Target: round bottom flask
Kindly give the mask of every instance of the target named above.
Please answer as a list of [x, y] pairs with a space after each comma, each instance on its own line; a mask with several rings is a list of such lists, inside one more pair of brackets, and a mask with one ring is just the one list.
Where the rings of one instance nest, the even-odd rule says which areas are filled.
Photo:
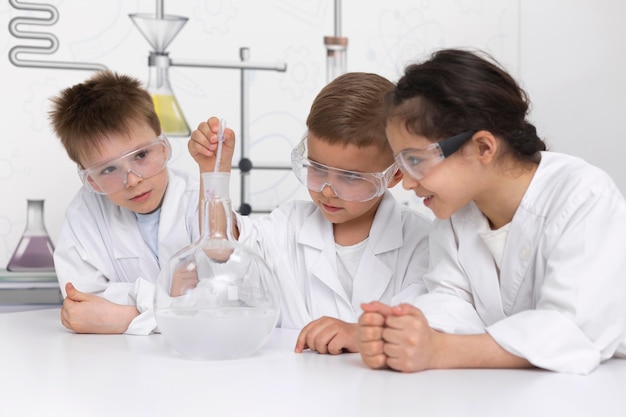
[[211, 360], [236, 359], [252, 355], [266, 343], [276, 325], [279, 314], [279, 292], [276, 278], [262, 258], [249, 248], [231, 239], [232, 214], [229, 200], [215, 197], [204, 200], [202, 236], [200, 240], [177, 252], [170, 261], [168, 271], [159, 275], [154, 307], [158, 328], [167, 342], [185, 357], [192, 359]]

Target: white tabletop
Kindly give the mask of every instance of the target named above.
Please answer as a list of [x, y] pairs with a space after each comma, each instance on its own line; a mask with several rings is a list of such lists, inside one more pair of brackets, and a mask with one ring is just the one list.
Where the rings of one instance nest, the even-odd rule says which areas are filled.
[[363, 365], [358, 354], [332, 356], [306, 352], [300, 355], [292, 352], [298, 332], [276, 329], [267, 345], [251, 358], [217, 362], [184, 360], [166, 346], [161, 336], [77, 335], [63, 328], [59, 319], [59, 308], [24, 312], [0, 314], [0, 417], [31, 416], [137, 417], [250, 416], [320, 416], [360, 416], [481, 416], [626, 416], [626, 360], [610, 360], [588, 376], [565, 375], [539, 370], [437, 370], [411, 374], [370, 370]]

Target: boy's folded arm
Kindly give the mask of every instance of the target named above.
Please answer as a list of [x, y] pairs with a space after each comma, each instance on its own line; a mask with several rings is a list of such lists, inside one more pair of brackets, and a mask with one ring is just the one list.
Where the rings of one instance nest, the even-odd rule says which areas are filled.
[[117, 334], [124, 333], [139, 312], [135, 306], [117, 304], [97, 295], [85, 293], [78, 290], [69, 282], [65, 287], [67, 296], [63, 304], [61, 315], [62, 322], [64, 326], [78, 333]]

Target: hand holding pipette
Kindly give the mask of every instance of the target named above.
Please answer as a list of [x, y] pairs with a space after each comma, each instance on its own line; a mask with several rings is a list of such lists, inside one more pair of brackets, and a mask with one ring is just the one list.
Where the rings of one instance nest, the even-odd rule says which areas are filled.
[[226, 127], [226, 122], [215, 117], [211, 117], [206, 121], [199, 124], [197, 128], [192, 133], [188, 142], [188, 149], [190, 154], [198, 164], [201, 173], [206, 172], [230, 172], [233, 158], [235, 143], [235, 137], [234, 133], [230, 128]]

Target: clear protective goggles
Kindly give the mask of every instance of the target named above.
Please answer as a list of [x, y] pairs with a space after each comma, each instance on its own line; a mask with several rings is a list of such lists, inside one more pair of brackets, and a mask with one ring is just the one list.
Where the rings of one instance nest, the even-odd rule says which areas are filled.
[[409, 148], [401, 151], [394, 156], [395, 161], [402, 171], [414, 178], [418, 180], [422, 179], [430, 169], [455, 152], [467, 141], [474, 135], [475, 131], [468, 131], [440, 141], [422, 149]]
[[293, 149], [291, 155], [292, 169], [299, 181], [311, 191], [320, 192], [326, 187], [330, 187], [338, 198], [346, 201], [365, 202], [382, 195], [398, 169], [395, 162], [382, 172], [369, 173], [346, 170], [327, 166], [308, 159], [307, 144], [307, 136], [305, 135], [301, 142]]
[[96, 193], [101, 194], [109, 194], [117, 192], [125, 188], [128, 181], [128, 175], [132, 172], [135, 176], [145, 179], [154, 176], [163, 170], [171, 156], [171, 147], [164, 133], [157, 137], [157, 138], [150, 142], [142, 145], [120, 156], [85, 169], [79, 169], [78, 173], [83, 183]]

